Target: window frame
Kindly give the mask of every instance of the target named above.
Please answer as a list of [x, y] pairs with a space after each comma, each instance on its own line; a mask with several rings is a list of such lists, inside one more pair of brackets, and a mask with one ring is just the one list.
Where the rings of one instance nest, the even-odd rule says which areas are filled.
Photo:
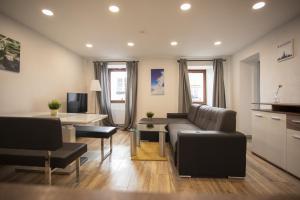
[[193, 101], [192, 99], [192, 103], [199, 104], [207, 104], [207, 98], [206, 83], [207, 85], [206, 80], [207, 82], [206, 77], [206, 71], [205, 69], [201, 70], [203, 69], [199, 70], [201, 69], [188, 69], [188, 73], [202, 73], [203, 75], [203, 102], [197, 101]]
[[114, 72], [125, 72], [127, 71], [126, 68], [110, 68], [108, 69], [109, 75], [109, 81], [110, 87], [109, 85], [110, 93], [110, 102], [113, 103], [125, 103], [126, 99], [126, 95], [125, 97], [125, 100], [112, 100], [112, 92], [111, 94], [112, 89], [111, 78], [111, 73]]

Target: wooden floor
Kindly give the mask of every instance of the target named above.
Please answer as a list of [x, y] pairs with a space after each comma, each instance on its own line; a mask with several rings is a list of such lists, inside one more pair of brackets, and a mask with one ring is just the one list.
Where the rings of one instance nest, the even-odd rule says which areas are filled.
[[[75, 182], [75, 174], [69, 175], [53, 175], [53, 185], [58, 186], [77, 188], [84, 188], [100, 190], [106, 190], [108, 189], [126, 191], [161, 192], [166, 193], [180, 192], [218, 194], [224, 193], [243, 194], [300, 194], [300, 181], [279, 169], [273, 166], [254, 155], [249, 152], [247, 154], [247, 175], [244, 180], [222, 179], [194, 178], [179, 178], [173, 165], [169, 147], [167, 147], [168, 161], [131, 161], [130, 156], [130, 138], [128, 132], [119, 131], [114, 137], [113, 146], [113, 152], [112, 156], [104, 161], [102, 165], [99, 165], [100, 160], [100, 143], [99, 139], [81, 138], [77, 141], [88, 144], [88, 155], [90, 159], [81, 168], [81, 182], [77, 186]], [[0, 166], [0, 182], [9, 182], [31, 184], [43, 184], [44, 178], [43, 174], [37, 173], [19, 172], [15, 172], [12, 167], [4, 166]]]

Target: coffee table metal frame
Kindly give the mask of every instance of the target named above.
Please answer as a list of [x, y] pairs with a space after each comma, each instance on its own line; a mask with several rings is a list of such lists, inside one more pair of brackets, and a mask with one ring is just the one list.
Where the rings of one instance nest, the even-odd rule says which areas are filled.
[[165, 157], [165, 138], [167, 130], [165, 128], [166, 125], [164, 124], [137, 124], [137, 125], [136, 129], [132, 132], [131, 137], [131, 156], [135, 156], [136, 154], [136, 150], [137, 146], [140, 147], [140, 131], [147, 132], [159, 132], [159, 137], [160, 155], [161, 157]]

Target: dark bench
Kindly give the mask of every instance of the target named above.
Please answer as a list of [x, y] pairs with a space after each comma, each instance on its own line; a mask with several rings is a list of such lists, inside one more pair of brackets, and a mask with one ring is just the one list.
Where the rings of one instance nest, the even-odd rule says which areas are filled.
[[63, 143], [62, 138], [62, 129], [60, 120], [58, 119], [11, 117], [0, 117], [0, 164], [5, 165], [31, 166], [40, 167], [44, 167], [46, 182], [51, 186], [51, 173], [57, 168], [64, 168], [76, 160], [76, 181], [79, 182], [79, 178], [80, 156], [87, 152], [87, 145], [79, 143]]
[[[112, 152], [112, 136], [117, 132], [117, 128], [116, 127], [104, 126], [76, 126], [76, 136], [79, 137], [97, 138], [101, 138], [101, 164]], [[106, 154], [104, 154], [104, 139], [108, 139], [109, 138], [110, 140], [110, 148], [108, 153]]]

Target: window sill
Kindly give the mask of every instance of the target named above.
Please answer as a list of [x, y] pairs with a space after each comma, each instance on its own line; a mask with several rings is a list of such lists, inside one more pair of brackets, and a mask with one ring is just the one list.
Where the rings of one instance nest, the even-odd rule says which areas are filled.
[[112, 105], [114, 102], [115, 104], [118, 103], [124, 103], [125, 105], [125, 101], [111, 101]]

